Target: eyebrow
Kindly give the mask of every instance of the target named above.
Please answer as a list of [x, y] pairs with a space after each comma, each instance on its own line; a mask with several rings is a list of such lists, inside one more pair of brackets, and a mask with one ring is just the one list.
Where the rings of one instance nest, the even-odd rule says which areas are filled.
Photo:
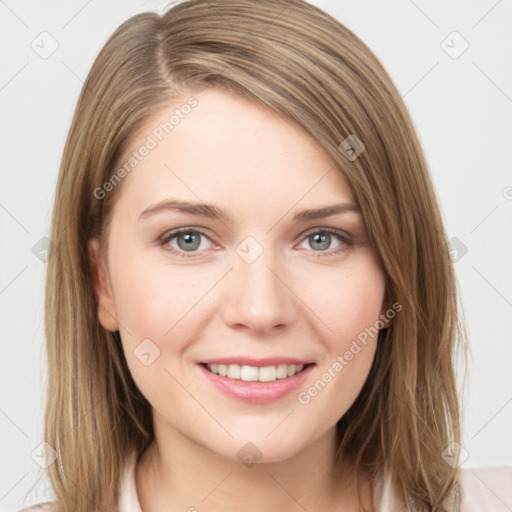
[[[139, 219], [143, 219], [162, 212], [169, 211], [176, 211], [198, 215], [220, 220], [227, 223], [232, 222], [231, 216], [224, 210], [214, 205], [203, 203], [195, 203], [171, 199], [162, 201], [146, 209], [140, 214]], [[355, 203], [340, 203], [312, 209], [307, 209], [296, 212], [293, 216], [293, 221], [302, 221], [318, 219], [348, 212], [360, 212], [360, 208]]]

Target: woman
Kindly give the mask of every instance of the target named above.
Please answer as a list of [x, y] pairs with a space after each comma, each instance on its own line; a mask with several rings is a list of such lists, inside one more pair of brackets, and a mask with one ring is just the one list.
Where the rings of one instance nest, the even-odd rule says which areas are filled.
[[56, 252], [49, 259], [46, 304], [49, 382], [44, 439], [59, 455], [49, 469], [57, 500], [45, 506], [51, 511], [125, 510], [367, 510], [466, 510], [493, 497], [470, 494], [468, 471], [459, 470], [460, 424], [453, 365], [458, 331], [455, 282], [445, 234], [427, 167], [408, 114], [389, 76], [366, 46], [335, 19], [303, 1], [191, 0], [175, 5], [163, 16], [145, 12], [128, 20], [108, 39], [84, 84], [67, 141], [58, 182], [51, 237]]

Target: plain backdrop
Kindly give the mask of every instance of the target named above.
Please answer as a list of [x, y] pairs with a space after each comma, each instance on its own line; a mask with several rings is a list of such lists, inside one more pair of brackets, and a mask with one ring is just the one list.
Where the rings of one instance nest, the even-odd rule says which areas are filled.
[[[338, 18], [374, 51], [394, 80], [412, 116], [426, 154], [453, 249], [471, 351], [463, 402], [464, 412], [463, 467], [512, 465], [512, 270], [512, 122], [512, 2], [508, 0], [455, 1], [397, 0], [319, 0], [312, 2]], [[0, 0], [0, 145], [1, 177], [0, 200], [1, 252], [0, 261], [1, 367], [0, 446], [0, 510], [9, 511], [53, 497], [46, 475], [37, 462], [41, 443], [46, 377], [43, 324], [45, 262], [40, 259], [42, 238], [47, 236], [59, 164], [65, 140], [80, 89], [96, 55], [114, 29], [127, 18], [142, 11], [163, 11], [166, 3], [147, 0], [101, 2], [97, 0], [49, 1], [44, 2]], [[21, 499], [31, 489], [26, 502]]]

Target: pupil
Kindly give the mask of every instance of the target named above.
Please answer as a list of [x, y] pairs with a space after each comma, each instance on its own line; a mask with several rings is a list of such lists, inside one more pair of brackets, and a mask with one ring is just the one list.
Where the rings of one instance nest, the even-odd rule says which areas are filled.
[[[331, 238], [331, 236], [327, 233], [323, 233], [319, 234], [316, 234], [312, 236], [313, 241], [312, 246], [315, 249], [323, 250], [328, 248], [330, 244]], [[319, 244], [316, 246], [315, 248], [315, 244]]]
[[[181, 235], [177, 237], [178, 246], [183, 250], [188, 251], [194, 250], [198, 248], [200, 244], [200, 238], [198, 234], [189, 232]], [[183, 239], [186, 243], [180, 243]]]

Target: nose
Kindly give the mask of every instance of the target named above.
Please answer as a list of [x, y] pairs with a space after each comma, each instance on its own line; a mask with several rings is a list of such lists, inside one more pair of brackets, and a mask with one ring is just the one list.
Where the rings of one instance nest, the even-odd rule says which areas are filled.
[[224, 320], [230, 327], [247, 329], [258, 334], [268, 333], [274, 330], [281, 329], [294, 322], [296, 315], [296, 300], [289, 283], [282, 268], [279, 269], [271, 258], [266, 258], [262, 255], [254, 262], [248, 263], [236, 255], [234, 267], [230, 274], [226, 289], [223, 311]]

